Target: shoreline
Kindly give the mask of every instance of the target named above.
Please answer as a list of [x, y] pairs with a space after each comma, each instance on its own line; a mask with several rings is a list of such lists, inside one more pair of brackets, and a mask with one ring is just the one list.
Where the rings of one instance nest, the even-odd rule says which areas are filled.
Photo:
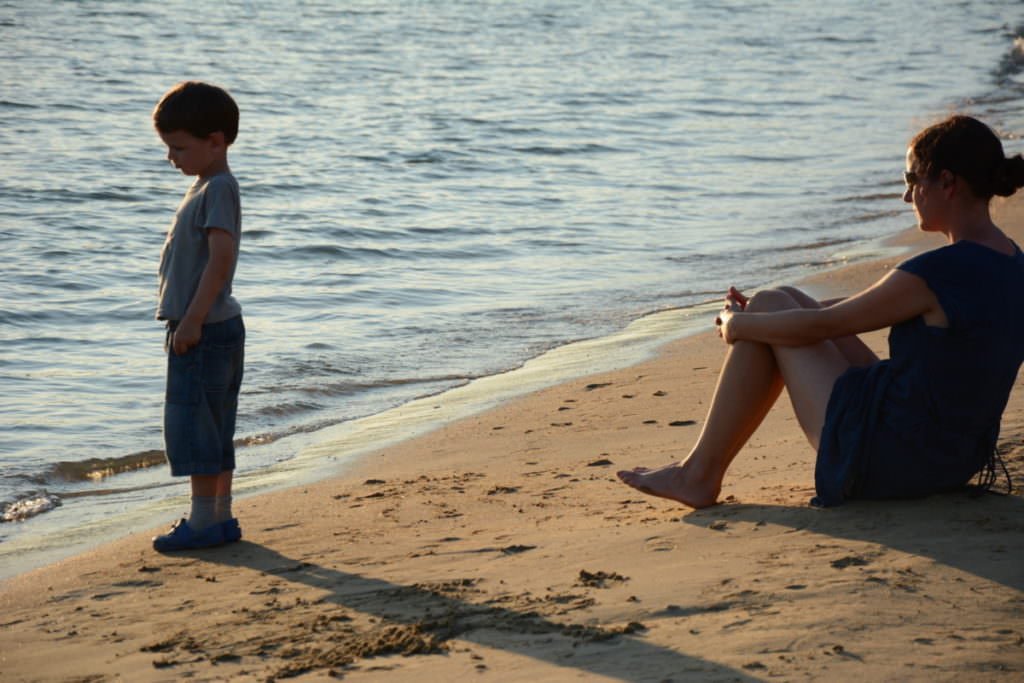
[[[186, 676], [258, 680], [295, 675], [301, 680], [325, 680], [332, 672], [361, 680], [407, 680], [475, 675], [503, 681], [588, 676], [650, 681], [676, 675], [696, 680], [847, 677], [912, 680], [1012, 680], [1024, 670], [1024, 641], [1019, 616], [1024, 607], [1023, 496], [935, 496], [921, 500], [852, 503], [824, 512], [806, 505], [813, 492], [813, 453], [800, 434], [787, 401], [781, 400], [734, 464], [718, 505], [698, 512], [635, 492], [614, 480], [614, 468], [669, 461], [696, 438], [724, 350], [711, 330], [669, 341], [643, 362], [546, 386], [364, 455], [331, 479], [242, 498], [235, 503], [246, 537], [238, 544], [208, 551], [158, 555], [149, 548], [151, 529], [1, 582], [0, 668], [16, 680], [53, 680], [70, 676], [170, 681]], [[906, 252], [815, 274], [803, 284], [822, 294], [860, 289], [907, 256]], [[1024, 400], [1018, 381], [1003, 421], [1004, 458], [1019, 483], [1024, 472]], [[993, 204], [998, 222], [1020, 243], [1024, 240], [1024, 198]], [[931, 248], [930, 241], [916, 232], [895, 237], [911, 248]], [[872, 348], [885, 352], [883, 331], [865, 336]]]
[[[417, 437], [534, 392], [567, 381], [640, 363], [656, 354], [659, 348], [675, 339], [701, 333], [712, 302], [648, 313], [614, 333], [557, 346], [507, 371], [481, 377], [439, 393], [422, 396], [378, 413], [324, 427], [312, 432], [296, 432], [274, 444], [292, 444], [296, 454], [277, 464], [241, 472], [234, 480], [235, 501], [343, 476], [368, 454]], [[100, 514], [94, 509], [89, 520], [76, 526], [53, 522], [43, 514], [32, 519], [37, 534], [21, 533], [0, 544], [0, 587], [6, 580], [93, 549], [118, 538], [176, 521], [173, 511], [188, 507], [187, 480], [169, 479], [156, 488], [178, 487], [183, 493], [141, 502], [128, 509]], [[144, 494], [153, 487], [143, 486], [136, 491]], [[131, 477], [139, 473], [130, 472], [120, 475]], [[116, 531], [128, 527], [128, 533]]]
[[[527, 395], [561, 383], [637, 365], [658, 355], [663, 347], [675, 341], [707, 331], [717, 300], [647, 313], [616, 332], [555, 347], [509, 370], [472, 380], [466, 384], [412, 400], [379, 413], [325, 427], [312, 432], [300, 432], [287, 436], [275, 445], [290, 444], [296, 454], [278, 464], [238, 473], [234, 485], [236, 502], [250, 496], [311, 484], [347, 474], [369, 454], [420, 436]], [[177, 487], [182, 493], [141, 502], [115, 512], [93, 511], [87, 521], [74, 526], [47, 518], [44, 513], [28, 522], [35, 527], [32, 534], [21, 531], [0, 545], [0, 582], [95, 548], [118, 538], [175, 521], [174, 511], [188, 507], [187, 481], [169, 480], [157, 488]], [[870, 240], [852, 250], [842, 265], [816, 269], [802, 281], [818, 299], [833, 295], [828, 291], [829, 274], [839, 269], [868, 264], [896, 255], [902, 259], [913, 247], [917, 229], [908, 228], [892, 236]], [[142, 495], [152, 487], [144, 486], [139, 490]], [[136, 476], [131, 472], [119, 476]]]

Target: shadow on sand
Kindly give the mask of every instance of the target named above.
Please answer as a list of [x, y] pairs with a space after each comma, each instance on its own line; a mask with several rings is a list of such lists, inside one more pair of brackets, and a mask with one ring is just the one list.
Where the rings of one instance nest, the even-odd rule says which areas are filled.
[[987, 494], [976, 498], [962, 492], [913, 500], [855, 501], [833, 508], [800, 507], [738, 504], [716, 506], [688, 514], [683, 519], [685, 523], [708, 528], [719, 528], [723, 522], [767, 523], [837, 538], [871, 543], [910, 554], [924, 557], [1018, 591], [1024, 591], [1024, 500], [1018, 497]]
[[[231, 556], [205, 557], [208, 561], [230, 567], [243, 567], [325, 592], [314, 608], [321, 618], [329, 617], [330, 604], [350, 610], [355, 614], [341, 618], [350, 625], [347, 636], [342, 632], [321, 640], [308, 657], [290, 655], [275, 676], [283, 677], [323, 668], [344, 668], [364, 657], [391, 654], [446, 654], [453, 639], [544, 661], [579, 673], [609, 676], [628, 681], [708, 680], [741, 682], [758, 680], [738, 670], [644, 641], [642, 624], [631, 623], [615, 627], [590, 626], [553, 620], [534, 605], [499, 605], [510, 600], [476, 589], [476, 579], [468, 578], [410, 585], [401, 585], [369, 576], [330, 569], [283, 555], [267, 547], [243, 541], [233, 546]], [[367, 629], [375, 633], [367, 640]]]

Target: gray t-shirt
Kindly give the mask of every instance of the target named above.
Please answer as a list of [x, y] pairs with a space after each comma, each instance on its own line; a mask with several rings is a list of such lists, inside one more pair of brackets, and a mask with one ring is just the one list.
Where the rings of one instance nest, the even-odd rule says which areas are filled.
[[[240, 190], [237, 181], [229, 171], [204, 179], [196, 179], [179, 206], [163, 247], [159, 269], [159, 298], [156, 317], [161, 320], [181, 320], [197, 289], [201, 276], [209, 258], [207, 229], [217, 228], [227, 231], [234, 237], [234, 260], [237, 265], [241, 232]], [[233, 264], [229, 277], [210, 309], [204, 323], [220, 322], [240, 314], [241, 307], [231, 294], [235, 265]]]

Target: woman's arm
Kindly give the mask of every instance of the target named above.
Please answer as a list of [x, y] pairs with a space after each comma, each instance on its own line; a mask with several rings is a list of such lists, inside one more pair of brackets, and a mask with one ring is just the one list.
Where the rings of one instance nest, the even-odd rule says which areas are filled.
[[736, 310], [727, 310], [721, 314], [720, 334], [728, 344], [738, 340], [748, 340], [783, 346], [799, 346], [887, 327], [923, 314], [929, 324], [940, 326], [948, 324], [936, 297], [924, 280], [917, 276], [900, 270], [894, 270], [869, 288], [854, 296], [820, 309], [794, 309], [776, 312], [749, 313]]

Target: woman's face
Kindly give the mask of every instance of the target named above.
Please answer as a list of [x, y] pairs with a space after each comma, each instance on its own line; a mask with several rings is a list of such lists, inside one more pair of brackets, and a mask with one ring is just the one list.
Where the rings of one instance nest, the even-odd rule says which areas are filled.
[[935, 201], [939, 198], [935, 194], [935, 183], [921, 173], [911, 150], [908, 149], [906, 157], [906, 169], [904, 177], [906, 187], [903, 196], [904, 201], [913, 204], [918, 223], [919, 229], [923, 231], [936, 231], [941, 229], [936, 225]]

